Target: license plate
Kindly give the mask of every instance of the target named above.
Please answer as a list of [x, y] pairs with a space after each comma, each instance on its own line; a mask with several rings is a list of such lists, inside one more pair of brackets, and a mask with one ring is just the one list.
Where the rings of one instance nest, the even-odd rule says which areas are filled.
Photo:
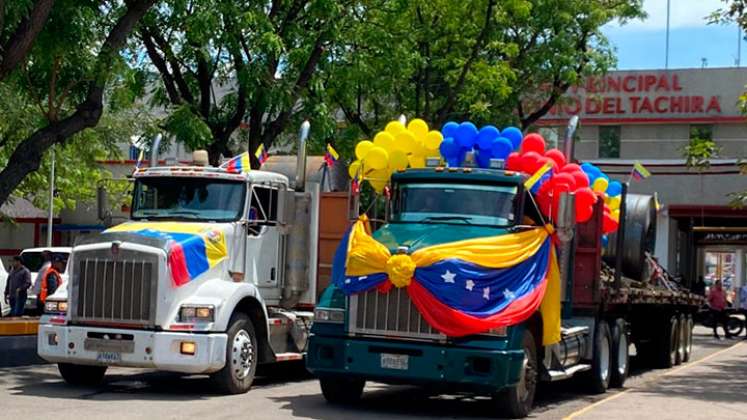
[[380, 358], [381, 367], [383, 368], [401, 370], [407, 370], [408, 368], [409, 356], [407, 355], [381, 353]]
[[121, 362], [121, 353], [115, 352], [99, 352], [97, 355], [97, 361], [105, 363], [112, 363]]

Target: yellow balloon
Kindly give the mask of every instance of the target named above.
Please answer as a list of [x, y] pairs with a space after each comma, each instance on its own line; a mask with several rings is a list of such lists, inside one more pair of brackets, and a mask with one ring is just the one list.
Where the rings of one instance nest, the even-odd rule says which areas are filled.
[[374, 145], [368, 152], [364, 160], [365, 166], [375, 170], [379, 170], [387, 168], [388, 164], [389, 158], [387, 151], [380, 147]]
[[609, 200], [608, 205], [612, 211], [618, 210], [620, 208], [621, 200], [621, 196], [619, 195], [614, 197], [609, 197]]
[[428, 133], [429, 129], [427, 124], [423, 119], [416, 118], [409, 122], [407, 126], [408, 130], [415, 134], [416, 138], [424, 138]]
[[612, 218], [619, 222], [620, 216], [620, 210], [618, 209], [619, 210], [614, 210], [611, 214]]
[[594, 181], [593, 186], [593, 191], [598, 192], [605, 192], [608, 186], [608, 180], [602, 177], [599, 177]]
[[368, 153], [374, 146], [373, 142], [367, 140], [363, 140], [356, 145], [355, 152], [356, 157], [360, 160], [364, 159]]
[[381, 193], [384, 189], [388, 183], [389, 179], [389, 170], [386, 168], [383, 169], [375, 170], [366, 175], [366, 179], [371, 185], [377, 193]]
[[361, 168], [361, 161], [357, 160], [350, 164], [348, 171], [350, 178], [354, 178], [358, 175], [360, 175], [358, 173]]
[[425, 161], [425, 157], [423, 156], [418, 156], [412, 155], [410, 156], [409, 157], [409, 162], [411, 167], [414, 168], [424, 168], [426, 163]]
[[408, 166], [408, 157], [403, 151], [399, 150], [394, 150], [389, 153], [389, 166], [392, 171], [401, 170], [405, 170]]
[[394, 150], [400, 150], [408, 154], [414, 150], [416, 146], [416, 141], [415, 137], [413, 133], [407, 130], [398, 133], [394, 136], [395, 140], [394, 145]]
[[395, 120], [388, 123], [385, 128], [385, 131], [391, 134], [396, 136], [397, 133], [401, 132], [406, 130], [406, 127], [400, 122]]
[[433, 130], [427, 133], [425, 137], [424, 144], [427, 150], [438, 150], [443, 138], [442, 134], [438, 131]]
[[414, 146], [411, 152], [412, 157], [413, 156], [424, 157], [426, 153], [426, 148], [425, 148], [422, 140], [420, 139], [416, 139], [414, 143]]
[[393, 146], [395, 141], [393, 136], [388, 132], [382, 131], [377, 133], [374, 139], [373, 145], [380, 147], [389, 152], [389, 151], [393, 150]]

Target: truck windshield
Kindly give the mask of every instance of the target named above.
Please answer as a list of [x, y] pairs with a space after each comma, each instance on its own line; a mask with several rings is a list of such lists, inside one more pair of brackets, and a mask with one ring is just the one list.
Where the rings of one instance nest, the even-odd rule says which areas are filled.
[[516, 213], [515, 199], [517, 192], [517, 186], [477, 185], [459, 184], [420, 183], [416, 184], [400, 184], [395, 197], [392, 219], [393, 222], [408, 222], [487, 225], [494, 226], [510, 226], [514, 224]]
[[214, 221], [229, 221], [238, 220], [242, 213], [246, 188], [244, 182], [212, 179], [178, 177], [180, 178], [156, 177], [138, 179], [135, 186], [132, 215], [132, 219], [164, 219]]

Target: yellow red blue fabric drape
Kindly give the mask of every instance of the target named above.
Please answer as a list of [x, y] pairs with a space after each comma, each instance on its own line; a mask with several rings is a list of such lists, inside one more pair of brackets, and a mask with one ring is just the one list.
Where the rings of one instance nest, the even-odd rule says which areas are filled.
[[367, 220], [364, 216], [349, 229], [339, 247], [333, 265], [333, 280], [348, 296], [378, 287], [384, 293], [391, 287], [406, 287], [410, 298], [430, 325], [447, 335], [456, 337], [485, 332], [492, 328], [519, 324], [539, 309], [544, 323], [543, 344], [552, 344], [560, 340], [560, 296], [559, 273], [553, 245], [548, 228], [540, 227], [517, 233], [459, 241], [422, 248], [409, 255], [403, 254], [392, 255], [386, 247], [371, 236]]

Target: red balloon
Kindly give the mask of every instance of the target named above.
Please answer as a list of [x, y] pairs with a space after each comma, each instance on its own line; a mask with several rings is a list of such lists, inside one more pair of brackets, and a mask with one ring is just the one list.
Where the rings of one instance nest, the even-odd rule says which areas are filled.
[[576, 207], [590, 207], [594, 205], [597, 201], [597, 197], [592, 189], [587, 187], [583, 187], [585, 188], [580, 188], [575, 191], [576, 199]]
[[567, 184], [570, 191], [576, 190], [576, 182], [574, 178], [571, 174], [565, 172], [561, 172], [553, 176], [552, 180], [553, 179], [556, 184]]
[[568, 163], [562, 167], [561, 172], [566, 172], [570, 173], [578, 171], [582, 171], [582, 168], [578, 165], [574, 163]]
[[576, 223], [584, 223], [590, 220], [593, 214], [593, 206], [578, 206], [577, 204], [576, 211]]
[[518, 152], [513, 152], [508, 155], [505, 163], [506, 169], [514, 171], [522, 171], [521, 164], [521, 158]]
[[558, 169], [562, 168], [566, 163], [566, 159], [564, 155], [560, 150], [556, 149], [549, 149], [545, 154], [545, 156], [553, 160], [557, 165]]
[[616, 231], [618, 228], [618, 222], [613, 218], [609, 212], [605, 212], [603, 218], [603, 224], [602, 229], [605, 234], [607, 234]]
[[582, 171], [574, 171], [576, 172], [571, 172], [571, 174], [576, 182], [577, 189], [578, 188], [582, 188], [589, 187], [589, 179], [587, 175]]
[[521, 155], [521, 165], [522, 171], [528, 173], [532, 174], [536, 171], [533, 170], [535, 167], [539, 158], [543, 156], [535, 152], [528, 152]]
[[532, 167], [530, 172], [533, 174], [541, 169], [545, 164], [550, 163], [555, 163], [549, 158], [544, 156], [540, 156], [540, 157], [536, 159], [534, 166], [535, 167]]
[[531, 152], [535, 152], [539, 154], [544, 154], [545, 150], [545, 141], [542, 136], [536, 133], [526, 134], [521, 144], [521, 152], [524, 153]]

